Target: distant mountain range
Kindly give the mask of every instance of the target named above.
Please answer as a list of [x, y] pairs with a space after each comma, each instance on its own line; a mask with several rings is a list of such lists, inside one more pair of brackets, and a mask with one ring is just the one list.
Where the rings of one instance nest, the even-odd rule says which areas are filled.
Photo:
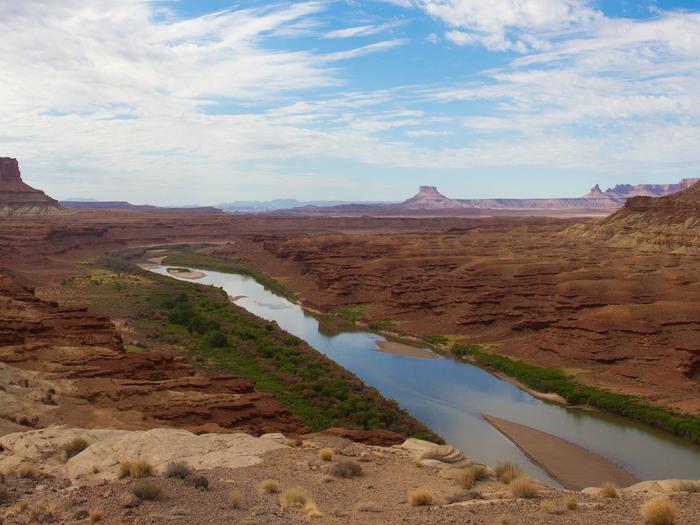
[[262, 212], [296, 208], [311, 206], [318, 207], [327, 207], [354, 204], [379, 204], [379, 202], [335, 201], [301, 201], [294, 199], [276, 199], [268, 201], [237, 201], [219, 204], [215, 206], [223, 211], [236, 212]]
[[222, 213], [221, 209], [209, 206], [191, 206], [169, 207], [162, 207], [151, 205], [137, 205], [124, 201], [99, 201], [87, 199], [78, 200], [60, 201], [60, 204], [66, 208], [73, 209], [113, 209], [143, 212], [176, 212], [199, 213]]
[[621, 207], [628, 198], [636, 196], [663, 196], [692, 187], [700, 179], [682, 179], [678, 184], [619, 185], [603, 192], [597, 184], [586, 196], [577, 198], [503, 199], [455, 199], [447, 197], [441, 193], [433, 186], [421, 186], [417, 194], [401, 203], [358, 204], [354, 203], [331, 206], [316, 206], [310, 205], [276, 211], [280, 213], [305, 214], [327, 214], [350, 215], [364, 214], [379, 215], [422, 214], [457, 215], [484, 215], [494, 211], [513, 212], [533, 212], [544, 211], [583, 212], [595, 214], [611, 212]]
[[124, 209], [136, 211], [182, 211], [207, 213], [228, 212], [251, 213], [330, 214], [366, 214], [389, 215], [416, 213], [483, 215], [493, 211], [515, 212], [560, 211], [603, 213], [611, 212], [623, 206], [627, 199], [636, 196], [665, 196], [688, 188], [699, 182], [700, 178], [686, 178], [674, 184], [643, 184], [637, 185], [621, 184], [603, 191], [597, 183], [585, 196], [575, 198], [495, 199], [453, 199], [441, 194], [435, 186], [421, 186], [417, 194], [403, 202], [351, 201], [300, 201], [296, 199], [278, 199], [267, 201], [237, 201], [224, 203], [214, 206], [196, 206], [162, 207], [146, 205], [136, 205], [122, 201], [97, 201], [90, 199], [71, 199], [60, 204], [68, 208], [91, 209]]

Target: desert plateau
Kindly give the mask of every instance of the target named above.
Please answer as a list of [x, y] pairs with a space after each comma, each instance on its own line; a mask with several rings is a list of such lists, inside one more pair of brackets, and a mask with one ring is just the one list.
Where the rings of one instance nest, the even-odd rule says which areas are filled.
[[298, 1], [166, 0], [0, 0], [0, 460], [0, 525], [406, 525], [700, 525], [700, 25], [700, 7], [686, 0], [302, 0]]

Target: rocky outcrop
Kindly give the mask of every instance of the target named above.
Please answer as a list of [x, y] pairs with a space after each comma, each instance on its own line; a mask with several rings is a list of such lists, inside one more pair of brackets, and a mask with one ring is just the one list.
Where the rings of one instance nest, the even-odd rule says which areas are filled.
[[[60, 425], [37, 430], [15, 433], [0, 437], [0, 468], [4, 472], [13, 471], [22, 463], [41, 465], [42, 473], [63, 475], [72, 480], [93, 476], [97, 479], [116, 480], [119, 476], [120, 461], [146, 459], [157, 473], [161, 473], [170, 462], [183, 462], [194, 470], [221, 468], [240, 468], [260, 464], [265, 453], [287, 447], [273, 440], [255, 437], [244, 433], [216, 434], [212, 433], [197, 435], [183, 429], [156, 428], [144, 431], [74, 428]], [[64, 462], [58, 453], [63, 445], [76, 438], [84, 440], [89, 446]]]
[[17, 430], [12, 424], [25, 428], [37, 428], [59, 423], [90, 427], [103, 426], [131, 429], [141, 429], [162, 426], [179, 427], [197, 431], [244, 431], [257, 434], [273, 431], [294, 432], [306, 430], [301, 421], [290, 413], [272, 394], [258, 392], [250, 379], [221, 374], [217, 375], [197, 373], [189, 362], [178, 355], [164, 352], [126, 352], [118, 333], [109, 319], [78, 308], [68, 308], [38, 299], [31, 289], [20, 287], [9, 274], [0, 272], [0, 374], [8, 379], [8, 385], [0, 391], [0, 420], [4, 420], [6, 429]]
[[601, 221], [587, 225], [577, 225], [567, 230], [566, 235], [573, 238], [602, 240], [610, 245], [639, 248], [645, 250], [660, 250], [678, 253], [697, 253], [700, 249], [700, 185], [693, 184], [696, 179], [685, 179], [688, 189], [662, 197], [636, 196], [627, 200], [623, 208]]
[[57, 201], [46, 195], [42, 191], [35, 189], [23, 182], [19, 168], [18, 162], [15, 158], [0, 157], [0, 216], [27, 215], [42, 215], [60, 212], [63, 208], [59, 205]]

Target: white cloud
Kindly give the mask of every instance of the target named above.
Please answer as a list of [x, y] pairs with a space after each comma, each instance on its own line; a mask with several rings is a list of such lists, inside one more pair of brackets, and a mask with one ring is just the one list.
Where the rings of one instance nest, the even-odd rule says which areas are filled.
[[323, 55], [323, 60], [328, 61], [334, 61], [345, 60], [359, 57], [378, 52], [384, 51], [401, 46], [407, 43], [408, 39], [395, 39], [391, 40], [382, 41], [351, 49], [351, 50], [335, 52]]
[[371, 36], [397, 28], [404, 23], [402, 20], [388, 23], [376, 25], [366, 25], [350, 27], [327, 32], [321, 35], [321, 39], [339, 39]]
[[539, 49], [546, 43], [534, 35], [547, 31], [555, 31], [592, 22], [603, 17], [601, 12], [589, 6], [588, 0], [412, 0], [408, 1], [393, 2], [404, 7], [414, 7], [422, 10], [432, 17], [442, 22], [451, 29], [444, 35], [448, 40], [459, 45], [469, 45], [480, 44], [492, 51], [513, 51], [524, 53], [533, 49]]

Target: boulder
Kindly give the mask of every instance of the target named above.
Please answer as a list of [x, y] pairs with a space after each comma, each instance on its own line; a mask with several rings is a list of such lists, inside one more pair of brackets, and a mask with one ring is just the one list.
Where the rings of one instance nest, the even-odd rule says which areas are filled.
[[413, 438], [409, 438], [399, 447], [410, 452], [416, 461], [426, 466], [433, 466], [443, 468], [463, 468], [471, 465], [473, 462], [464, 455], [462, 451], [451, 445], [439, 445], [426, 441]]

